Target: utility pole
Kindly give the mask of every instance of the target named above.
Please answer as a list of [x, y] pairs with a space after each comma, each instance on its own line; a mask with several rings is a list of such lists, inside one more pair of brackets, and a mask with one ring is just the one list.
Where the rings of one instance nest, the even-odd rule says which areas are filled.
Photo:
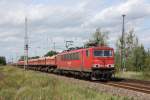
[[24, 44], [24, 71], [28, 66], [28, 35], [27, 30], [28, 32], [27, 22], [27, 18], [25, 16], [25, 31]]
[[55, 42], [54, 41], [53, 46], [54, 52], [56, 49]]
[[49, 52], [49, 39], [47, 34], [47, 49]]
[[126, 69], [125, 66], [126, 68], [125, 64], [126, 60], [125, 62], [126, 58], [125, 60], [125, 39], [124, 41], [125, 35], [125, 27], [124, 22], [126, 14], [125, 16], [123, 13], [122, 17], [123, 17], [122, 30], [122, 37], [121, 46], [122, 44], [121, 49], [121, 66], [123, 71]]
[[150, 48], [148, 48], [148, 56], [150, 56]]
[[55, 48], [54, 41], [53, 43], [53, 38], [50, 38], [50, 43], [51, 47], [50, 45], [50, 50], [54, 50]]
[[16, 68], [17, 66], [17, 58], [18, 60], [17, 51], [16, 53]]
[[13, 61], [11, 61], [13, 65], [14, 62], [13, 55], [11, 59]]

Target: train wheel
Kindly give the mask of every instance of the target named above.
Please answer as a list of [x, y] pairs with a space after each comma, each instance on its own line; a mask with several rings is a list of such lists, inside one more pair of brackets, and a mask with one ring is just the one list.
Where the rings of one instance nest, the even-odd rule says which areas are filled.
[[95, 72], [92, 72], [90, 76], [90, 80], [93, 81], [97, 80], [96, 79]]

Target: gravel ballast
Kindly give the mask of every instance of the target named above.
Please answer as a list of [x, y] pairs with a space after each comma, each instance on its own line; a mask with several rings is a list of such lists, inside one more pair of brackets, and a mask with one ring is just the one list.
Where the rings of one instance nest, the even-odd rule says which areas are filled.
[[150, 94], [149, 94], [138, 92], [135, 91], [122, 88], [111, 86], [100, 83], [93, 82], [77, 79], [68, 77], [51, 74], [48, 74], [49, 76], [57, 78], [71, 84], [74, 84], [79, 86], [88, 88], [93, 89], [98, 92], [101, 93], [106, 93], [111, 94], [117, 96], [123, 96], [134, 99], [135, 100], [150, 100]]

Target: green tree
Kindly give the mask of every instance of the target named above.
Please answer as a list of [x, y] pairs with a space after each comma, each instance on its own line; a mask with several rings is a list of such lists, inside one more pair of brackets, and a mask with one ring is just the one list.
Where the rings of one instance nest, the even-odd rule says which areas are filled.
[[24, 60], [24, 56], [20, 56], [19, 61], [23, 61]]
[[115, 55], [115, 66], [118, 72], [120, 70], [121, 62], [120, 64], [121, 60], [120, 51], [118, 50], [116, 50]]
[[[138, 39], [135, 34], [134, 29], [132, 29], [128, 31], [125, 35], [124, 39], [125, 47], [124, 46], [125, 53], [126, 69], [129, 70], [138, 70], [138, 71], [143, 69], [144, 61], [145, 57], [145, 53], [144, 46], [139, 44], [139, 43]], [[122, 45], [122, 37], [119, 37], [116, 43], [116, 54], [115, 52], [116, 56], [116, 65], [118, 65], [118, 67], [121, 66], [121, 49], [122, 51], [121, 47], [122, 49], [121, 43]]]
[[6, 58], [2, 56], [0, 56], [0, 65], [6, 65]]
[[29, 59], [35, 59], [39, 58], [39, 56], [36, 56], [32, 57], [27, 58]]
[[98, 27], [96, 30], [96, 32], [94, 32], [92, 37], [85, 45], [85, 47], [94, 46], [104, 46], [109, 44], [107, 42], [108, 38], [108, 32], [104, 31], [106, 32], [102, 32]]
[[[128, 30], [130, 31], [126, 33], [124, 39], [125, 47], [124, 48], [126, 52], [125, 53], [127, 57], [132, 56], [132, 53], [133, 49], [139, 46], [138, 39], [135, 34], [134, 31], [134, 29], [130, 29], [132, 30]], [[117, 41], [116, 44], [117, 50], [120, 50], [121, 52], [122, 45], [121, 45], [123, 41], [122, 42], [122, 37], [120, 36]]]
[[150, 77], [150, 52], [149, 49], [146, 53], [146, 56], [144, 64], [144, 68], [143, 75], [147, 77]]
[[145, 53], [144, 46], [142, 45], [137, 47], [136, 47], [133, 52], [134, 52], [133, 57], [132, 61], [133, 59], [133, 65], [137, 68], [134, 70], [139, 71], [140, 71], [144, 69], [144, 65], [146, 54]]
[[52, 50], [48, 52], [43, 56], [47, 57], [45, 56], [52, 56], [58, 54], [58, 52]]
[[[34, 59], [39, 58], [39, 56], [35, 56], [33, 57], [28, 57], [28, 61], [30, 59]], [[24, 56], [20, 56], [19, 61], [24, 61]]]

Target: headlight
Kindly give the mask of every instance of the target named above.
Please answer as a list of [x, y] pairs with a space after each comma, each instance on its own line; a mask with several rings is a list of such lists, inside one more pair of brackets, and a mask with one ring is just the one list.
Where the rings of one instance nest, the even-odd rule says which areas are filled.
[[109, 67], [114, 67], [114, 64], [110, 64], [106, 66], [108, 67], [111, 68]]
[[114, 64], [112, 64], [111, 67], [114, 67]]
[[95, 68], [99, 68], [101, 66], [98, 64], [93, 64], [94, 69]]
[[113, 65], [115, 64], [108, 64], [104, 66], [104, 65], [97, 64], [93, 64], [94, 69], [95, 68], [106, 67], [110, 68], [115, 66]]
[[93, 64], [94, 69], [95, 68], [99, 68], [104, 66], [103, 65], [97, 64]]

